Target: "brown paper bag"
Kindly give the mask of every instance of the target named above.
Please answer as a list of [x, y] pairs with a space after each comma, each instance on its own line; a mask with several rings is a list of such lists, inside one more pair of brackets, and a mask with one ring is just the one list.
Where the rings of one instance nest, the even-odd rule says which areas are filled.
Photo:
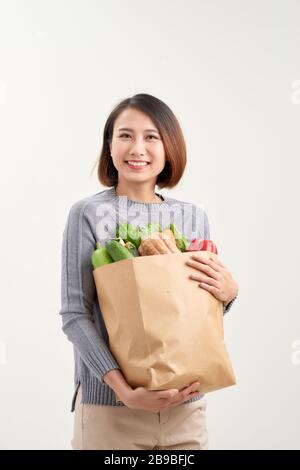
[[128, 383], [134, 388], [142, 386], [150, 390], [161, 390], [171, 388], [182, 388], [197, 380], [201, 383], [197, 391], [204, 393], [232, 385], [236, 383], [234, 374], [224, 342], [223, 329], [223, 304], [207, 291], [198, 286], [198, 282], [187, 277], [196, 270], [184, 263], [195, 253], [214, 259], [218, 256], [208, 251], [200, 252], [185, 252], [136, 257], [95, 268], [93, 272], [100, 307], [109, 336], [109, 346], [121, 369]]

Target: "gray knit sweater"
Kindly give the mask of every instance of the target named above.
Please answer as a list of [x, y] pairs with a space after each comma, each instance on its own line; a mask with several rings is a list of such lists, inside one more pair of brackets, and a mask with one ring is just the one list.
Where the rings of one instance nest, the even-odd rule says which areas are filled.
[[[168, 227], [170, 223], [174, 223], [178, 229], [190, 241], [195, 237], [210, 238], [208, 218], [206, 213], [201, 207], [194, 204], [159, 195], [163, 201], [154, 203], [145, 203], [131, 200], [124, 196], [117, 196], [115, 186], [78, 201], [71, 206], [64, 229], [61, 258], [61, 308], [59, 312], [62, 317], [62, 330], [73, 344], [75, 365], [74, 382], [74, 392], [71, 407], [73, 412], [79, 383], [82, 387], [82, 403], [88, 403], [117, 406], [124, 406], [121, 402], [117, 402], [115, 392], [102, 380], [105, 373], [113, 369], [120, 368], [109, 348], [108, 335], [99, 307], [93, 275], [93, 268], [91, 262], [91, 256], [97, 240], [103, 245], [111, 238], [115, 237], [116, 226], [125, 221], [144, 227], [150, 222], [160, 222], [163, 228]], [[233, 301], [225, 309], [224, 314], [230, 309]], [[188, 400], [195, 401], [204, 395]]]

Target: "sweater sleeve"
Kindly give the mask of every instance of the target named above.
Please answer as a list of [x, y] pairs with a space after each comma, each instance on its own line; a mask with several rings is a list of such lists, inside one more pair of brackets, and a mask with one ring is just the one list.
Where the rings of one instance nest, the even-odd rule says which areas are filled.
[[[204, 212], [204, 239], [210, 239], [210, 231], [208, 217], [205, 211]], [[233, 304], [237, 297], [236, 295], [229, 303], [225, 308], [225, 304], [224, 306], [223, 313], [225, 315], [231, 308]]]
[[61, 256], [61, 308], [59, 313], [62, 317], [62, 330], [78, 351], [82, 359], [94, 375], [103, 383], [103, 376], [110, 370], [120, 368], [100, 333], [96, 329], [92, 315], [94, 302], [96, 295], [96, 289], [93, 276], [93, 268], [91, 262], [91, 255], [96, 242], [87, 217], [85, 213], [85, 204], [81, 200], [72, 206], [64, 229]]

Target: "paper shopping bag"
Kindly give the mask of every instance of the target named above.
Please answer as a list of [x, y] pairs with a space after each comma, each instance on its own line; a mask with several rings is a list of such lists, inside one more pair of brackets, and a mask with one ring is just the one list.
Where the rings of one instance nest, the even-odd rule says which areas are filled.
[[127, 381], [133, 388], [143, 386], [150, 390], [161, 390], [171, 388], [181, 389], [196, 380], [200, 382], [199, 391], [204, 393], [233, 385], [236, 381], [228, 353], [224, 343], [223, 318], [223, 303], [215, 298], [212, 294], [198, 286], [199, 282], [189, 279], [189, 275], [196, 270], [184, 263], [195, 253], [213, 259], [218, 255], [207, 251], [185, 252], [136, 257], [112, 263], [96, 268], [93, 272], [99, 304], [109, 336], [109, 346]]

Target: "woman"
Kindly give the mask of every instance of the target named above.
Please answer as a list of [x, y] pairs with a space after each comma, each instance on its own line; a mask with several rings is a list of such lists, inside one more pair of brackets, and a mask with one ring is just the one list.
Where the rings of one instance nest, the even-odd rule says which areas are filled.
[[[146, 226], [149, 222], [160, 220], [163, 226], [167, 228], [171, 213], [176, 227], [185, 227], [184, 235], [190, 240], [195, 237], [210, 238], [207, 214], [198, 206], [155, 193], [155, 186], [172, 188], [181, 180], [186, 163], [186, 149], [183, 135], [178, 121], [168, 106], [156, 97], [146, 94], [138, 94], [123, 101], [112, 111], [105, 124], [102, 149], [98, 166], [98, 177], [101, 183], [110, 188], [74, 203], [71, 207], [63, 235], [62, 260], [62, 303], [60, 312], [63, 322], [62, 329], [74, 346], [75, 372], [75, 389], [71, 411], [75, 411], [74, 433], [72, 441], [72, 449], [113, 449], [208, 449], [208, 442], [205, 415], [206, 403], [205, 396], [195, 391], [200, 383], [194, 382], [182, 390], [172, 389], [160, 391], [150, 391], [142, 387], [132, 389], [126, 381], [116, 360], [109, 349], [108, 337], [97, 299], [91, 264], [91, 254], [98, 240], [103, 246], [109, 238], [114, 238], [117, 223], [123, 218], [141, 226]], [[194, 260], [190, 262], [197, 274], [190, 282], [197, 282], [224, 303], [224, 312], [228, 311], [237, 295], [238, 285], [227, 268], [220, 262]]]

